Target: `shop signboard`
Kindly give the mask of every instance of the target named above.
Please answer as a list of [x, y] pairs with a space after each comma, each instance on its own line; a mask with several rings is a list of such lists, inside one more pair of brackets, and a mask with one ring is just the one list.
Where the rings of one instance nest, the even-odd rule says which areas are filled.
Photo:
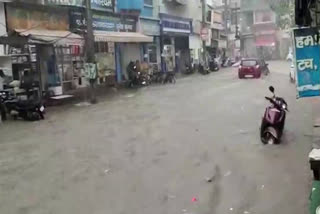
[[91, 0], [91, 8], [96, 10], [109, 11], [113, 11], [113, 6], [114, 8], [113, 1], [114, 0]]
[[293, 32], [294, 36], [295, 52], [295, 61], [297, 86], [297, 97], [299, 98], [315, 96], [320, 96], [320, 43], [319, 30], [316, 28], [303, 28], [299, 29], [295, 29]]
[[84, 11], [73, 10], [69, 10], [69, 19], [70, 27], [71, 31], [82, 30], [86, 28], [86, 20]]
[[192, 33], [192, 21], [193, 20], [189, 19], [178, 17], [173, 16], [165, 14], [160, 14], [162, 31], [165, 33], [179, 33], [188, 34]]
[[44, 0], [42, 1], [44, 5], [57, 5], [74, 6], [83, 7], [84, 5], [84, 0]]
[[9, 30], [20, 29], [30, 29], [34, 28], [52, 30], [69, 30], [69, 25], [68, 14], [64, 11], [53, 10], [47, 11], [43, 11], [35, 9], [24, 9], [24, 8], [9, 6], [8, 4], [7, 9], [7, 25]]
[[150, 20], [146, 20], [142, 19], [140, 20], [141, 22], [141, 26], [142, 32], [146, 35], [155, 36], [159, 36], [160, 34], [160, 30], [159, 21]]
[[27, 0], [29, 1], [23, 0], [15, 0], [15, 2], [22, 3], [26, 3], [42, 5], [60, 5], [69, 6], [80, 7], [84, 7], [85, 0]]
[[93, 26], [94, 30], [108, 31], [117, 32], [136, 32], [136, 21], [133, 19], [122, 19], [118, 17], [108, 16], [93, 14]]

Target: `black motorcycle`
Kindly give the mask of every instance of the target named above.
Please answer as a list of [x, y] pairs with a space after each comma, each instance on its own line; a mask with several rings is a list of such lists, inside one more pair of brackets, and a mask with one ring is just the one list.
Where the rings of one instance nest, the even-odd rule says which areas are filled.
[[7, 97], [6, 92], [0, 92], [0, 122], [3, 121], [7, 120], [6, 110], [4, 102], [6, 95]]
[[220, 69], [219, 66], [218, 61], [217, 63], [216, 59], [213, 59], [209, 61], [209, 70], [212, 71], [218, 71]]
[[[44, 115], [45, 113], [45, 108], [40, 101], [32, 100], [33, 99], [25, 100], [19, 100], [18, 98], [10, 96], [8, 93], [2, 93], [4, 92], [0, 93], [1, 97], [1, 101], [2, 109], [4, 109], [3, 115], [8, 114], [12, 116], [15, 120], [19, 118], [21, 118], [28, 121], [37, 121], [35, 120], [45, 119]], [[3, 119], [6, 119], [6, 115], [5, 118]]]
[[144, 72], [138, 71], [137, 66], [134, 62], [130, 62], [128, 66], [127, 67], [127, 71], [129, 78], [128, 84], [129, 88], [133, 88], [135, 86], [146, 86], [150, 84], [151, 80], [150, 76], [146, 73]]

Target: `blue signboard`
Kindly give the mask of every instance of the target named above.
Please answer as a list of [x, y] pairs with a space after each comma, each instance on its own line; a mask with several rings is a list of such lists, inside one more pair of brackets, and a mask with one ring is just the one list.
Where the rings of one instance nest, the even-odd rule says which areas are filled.
[[299, 98], [303, 97], [320, 96], [320, 40], [320, 36], [318, 28], [303, 28], [301, 29], [295, 29], [294, 31], [295, 53], [296, 59], [295, 63], [297, 80], [297, 92]]
[[93, 26], [94, 30], [106, 31], [121, 32], [136, 32], [136, 21], [133, 19], [116, 17], [93, 14]]
[[192, 33], [192, 19], [190, 19], [174, 16], [166, 14], [160, 13], [161, 25], [161, 31], [164, 33], [175, 33], [188, 34]]

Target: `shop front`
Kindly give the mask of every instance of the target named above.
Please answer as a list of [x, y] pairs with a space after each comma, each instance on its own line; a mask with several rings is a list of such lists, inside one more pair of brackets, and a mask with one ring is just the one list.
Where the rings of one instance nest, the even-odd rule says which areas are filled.
[[191, 62], [190, 47], [189, 38], [192, 32], [192, 20], [190, 19], [173, 16], [166, 14], [161, 13], [160, 16], [161, 21], [160, 22], [161, 34], [162, 70], [164, 71], [185, 73], [187, 64], [188, 66]]
[[39, 6], [24, 8], [17, 6], [7, 5], [7, 19], [9, 35], [1, 38], [1, 43], [6, 45], [6, 54], [10, 55], [12, 59], [12, 71], [14, 80], [20, 80], [26, 71], [32, 75], [36, 83], [37, 81], [41, 91], [47, 91], [50, 95], [55, 96], [65, 94], [84, 85], [82, 76], [83, 70], [83, 39], [80, 35], [69, 32], [68, 10], [65, 8], [54, 9], [56, 8], [47, 8]]
[[156, 69], [160, 69], [161, 58], [160, 55], [160, 31], [159, 20], [147, 19], [140, 18], [140, 22], [141, 30], [142, 33], [151, 37], [153, 37], [153, 42], [149, 44], [146, 44], [142, 45], [143, 60], [149, 63], [149, 65], [158, 67]]
[[105, 13], [97, 13], [97, 12], [93, 14], [93, 24], [96, 47], [96, 58], [98, 62], [99, 66], [99, 71], [103, 70], [103, 72], [114, 72], [114, 74], [118, 83], [122, 82], [124, 79], [128, 79], [126, 68], [130, 61], [135, 61], [143, 59], [141, 51], [141, 44], [146, 43], [153, 43], [153, 38], [137, 32], [137, 21], [136, 17], [121, 17], [117, 15], [113, 14], [105, 15]]
[[276, 59], [278, 56], [278, 44], [276, 34], [276, 28], [274, 24], [255, 24], [254, 29], [255, 45], [257, 49], [257, 56], [266, 60]]

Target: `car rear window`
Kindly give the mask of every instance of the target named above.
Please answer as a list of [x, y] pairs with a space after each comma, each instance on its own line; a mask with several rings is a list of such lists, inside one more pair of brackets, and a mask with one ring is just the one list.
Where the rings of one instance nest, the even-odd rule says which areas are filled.
[[257, 61], [253, 60], [245, 60], [247, 61], [242, 61], [241, 65], [243, 66], [247, 66], [248, 67], [257, 65]]

